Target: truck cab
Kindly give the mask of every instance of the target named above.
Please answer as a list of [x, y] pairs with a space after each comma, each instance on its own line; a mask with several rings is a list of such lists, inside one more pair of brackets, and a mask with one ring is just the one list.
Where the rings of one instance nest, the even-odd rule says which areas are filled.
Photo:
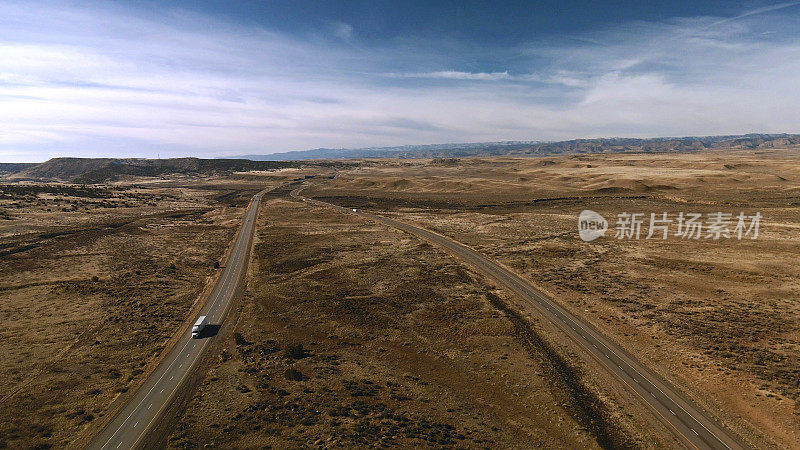
[[207, 320], [206, 321], [206, 316], [200, 316], [192, 328], [192, 339], [196, 339], [200, 337], [203, 329], [205, 328]]

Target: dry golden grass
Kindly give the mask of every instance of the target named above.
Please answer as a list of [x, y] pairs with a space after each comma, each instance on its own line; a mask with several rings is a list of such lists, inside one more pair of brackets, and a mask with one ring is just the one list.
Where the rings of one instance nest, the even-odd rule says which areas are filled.
[[[573, 418], [574, 408], [543, 355], [523, 347], [510, 320], [486, 299], [492, 289], [476, 276], [439, 251], [403, 233], [325, 208], [278, 197], [262, 204], [250, 286], [243, 301], [234, 337], [229, 339], [169, 441], [174, 449], [207, 444], [229, 448], [335, 446], [356, 447], [392, 445], [402, 447], [441, 446], [514, 448], [520, 446], [595, 448], [594, 437]], [[303, 358], [287, 350], [302, 344]], [[636, 440], [637, 432], [625, 437]]]
[[[379, 162], [316, 184], [305, 193], [343, 205], [371, 209], [435, 229], [501, 260], [603, 330], [747, 435], [761, 445], [793, 446], [800, 426], [800, 267], [797, 263], [800, 233], [800, 152], [792, 149], [768, 151], [719, 151], [696, 154], [585, 155], [534, 159], [471, 159], [456, 161]], [[759, 239], [689, 240], [671, 237], [667, 240], [613, 240], [616, 213], [646, 212], [645, 235], [649, 213], [668, 212], [673, 219], [680, 212], [763, 214]], [[587, 244], [578, 238], [577, 216], [585, 208], [603, 214], [613, 226], [606, 237]]]
[[105, 419], [115, 398], [139, 384], [170, 338], [174, 335], [214, 273], [213, 262], [219, 261], [238, 227], [246, 203], [232, 197], [241, 196], [246, 201], [257, 186], [244, 190], [243, 186], [194, 182], [190, 185], [168, 184], [117, 185], [92, 188], [58, 185], [28, 185], [27, 191], [4, 186], [0, 207], [12, 217], [0, 222], [3, 255], [0, 261], [0, 341], [4, 350], [0, 368], [2, 408], [0, 415], [0, 443], [11, 447], [64, 446]]
[[[800, 152], [778, 149], [766, 151], [720, 151], [692, 154], [611, 154], [519, 159], [497, 158], [368, 161], [336, 171], [318, 168], [237, 175], [226, 180], [184, 179], [120, 185], [119, 196], [100, 200], [59, 194], [0, 199], [0, 282], [1, 341], [7, 346], [0, 374], [11, 381], [0, 393], [10, 397], [0, 420], [2, 438], [9, 446], [63, 445], [102, 417], [113, 398], [145, 376], [143, 370], [182, 322], [235, 230], [244, 200], [264, 184], [309, 180], [305, 194], [346, 206], [368, 209], [437, 230], [500, 260], [588, 320], [730, 424], [755, 445], [792, 447], [800, 429], [800, 270]], [[512, 322], [485, 297], [492, 286], [438, 251], [402, 233], [287, 198], [288, 188], [268, 195], [260, 219], [250, 289], [241, 304], [236, 338], [230, 338], [170, 441], [172, 446], [209, 442], [227, 446], [364, 445], [368, 444], [496, 446], [511, 447], [537, 438], [542, 446], [595, 446], [548, 369], [547, 355], [525, 350]], [[586, 244], [577, 237], [577, 216], [584, 208], [597, 211], [613, 222], [619, 212], [743, 212], [763, 214], [759, 240], [617, 240], [610, 236]], [[633, 410], [602, 375], [567, 350], [571, 345], [541, 331], [533, 311], [520, 312], [580, 374], [606, 406], [611, 421], [644, 445], [669, 445], [642, 421], [648, 412]], [[306, 358], [287, 357], [286, 346], [303, 343]], [[506, 295], [506, 303], [521, 309]]]

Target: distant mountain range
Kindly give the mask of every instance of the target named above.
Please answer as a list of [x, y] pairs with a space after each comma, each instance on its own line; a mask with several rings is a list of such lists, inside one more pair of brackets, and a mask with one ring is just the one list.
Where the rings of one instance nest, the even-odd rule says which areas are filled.
[[412, 145], [408, 146], [353, 149], [320, 149], [263, 155], [244, 155], [240, 157], [219, 159], [179, 158], [166, 159], [108, 158], [55, 158], [42, 163], [0, 163], [0, 176], [6, 180], [61, 181], [90, 184], [116, 180], [124, 176], [137, 176], [154, 177], [171, 174], [205, 175], [247, 171], [269, 170], [306, 165], [325, 166], [347, 165], [352, 163], [337, 160], [373, 158], [454, 158], [476, 156], [546, 156], [572, 154], [641, 152], [691, 152], [722, 148], [739, 149], [781, 148], [800, 146], [800, 135], [791, 134], [749, 134], [747, 135], [643, 139], [621, 138], [583, 139], [555, 142], [518, 141], [456, 144]]
[[507, 155], [510, 151], [528, 148], [539, 143], [535, 141], [505, 141], [503, 142], [464, 143], [416, 145], [410, 145], [390, 147], [374, 147], [351, 149], [337, 149], [323, 148], [301, 151], [294, 151], [264, 155], [245, 155], [231, 157], [254, 160], [267, 161], [309, 160], [326, 159], [353, 159], [376, 158], [427, 158], [450, 157], [463, 157], [481, 155]]
[[123, 159], [107, 158], [54, 158], [45, 162], [36, 164], [0, 164], [0, 174], [5, 173], [6, 180], [65, 181], [90, 184], [116, 180], [123, 176], [137, 176], [154, 177], [171, 174], [206, 175], [241, 171], [270, 170], [288, 167], [297, 167], [301, 163], [293, 162], [255, 161], [244, 159], [207, 159], [191, 158], [149, 159], [127, 158]]
[[407, 158], [453, 158], [475, 156], [540, 156], [579, 153], [652, 152], [676, 152], [697, 151], [716, 148], [769, 148], [800, 145], [800, 134], [748, 134], [744, 135], [641, 139], [635, 138], [613, 138], [581, 139], [553, 142], [529, 141], [516, 141], [398, 146], [394, 147], [375, 147], [352, 149], [334, 149], [326, 148], [261, 155], [245, 155], [231, 157], [260, 161], [316, 160], [321, 159]]

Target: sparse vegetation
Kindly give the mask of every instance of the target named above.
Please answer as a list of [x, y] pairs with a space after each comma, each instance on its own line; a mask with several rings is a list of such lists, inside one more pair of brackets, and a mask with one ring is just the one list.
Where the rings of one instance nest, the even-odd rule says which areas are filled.
[[0, 221], [0, 287], [4, 328], [0, 335], [5, 351], [0, 373], [5, 387], [0, 389], [3, 405], [0, 418], [0, 439], [8, 448], [65, 447], [76, 439], [90, 436], [104, 419], [111, 401], [149, 374], [151, 362], [184, 319], [213, 269], [211, 261], [218, 261], [232, 238], [243, 210], [239, 199], [224, 203], [214, 200], [221, 190], [236, 191], [245, 199], [264, 185], [240, 181], [205, 187], [195, 184], [179, 188], [120, 184], [112, 186], [88, 186], [50, 183], [0, 184], [0, 211], [13, 211], [13, 220]]
[[[583, 368], [567, 341], [539, 329], [535, 314], [433, 247], [380, 225], [287, 198], [288, 191], [311, 180], [303, 194], [412, 221], [463, 242], [497, 259], [545, 289], [707, 404], [760, 428], [775, 430], [773, 438], [785, 445], [798, 427], [798, 340], [796, 236], [800, 158], [793, 152], [739, 150], [733, 153], [589, 155], [527, 159], [495, 158], [349, 162], [330, 171], [324, 164], [287, 170], [285, 174], [238, 174], [230, 180], [141, 182], [109, 186], [38, 184], [0, 185], [0, 220], [0, 282], [4, 299], [7, 352], [0, 374], [8, 381], [5, 393], [22, 388], [5, 401], [0, 438], [7, 447], [67, 446], [80, 430], [92, 430], [103, 419], [110, 401], [149, 373], [148, 363], [183, 320], [207, 277], [216, 270], [246, 202], [269, 180], [289, 183], [267, 195], [259, 222], [253, 272], [236, 329], [214, 360], [215, 367], [168, 442], [174, 447], [213, 442], [222, 447], [255, 442], [275, 447], [334, 446], [407, 446], [509, 447], [537, 436], [533, 446], [593, 447], [603, 437], [598, 425], [629, 431], [633, 445], [659, 440], [630, 405], [623, 411], [611, 386], [591, 370], [565, 374], [547, 367], [558, 355], [566, 368]], [[762, 238], [752, 242], [619, 241], [611, 238], [588, 244], [578, 240], [574, 220], [581, 209], [593, 209], [610, 219], [621, 211], [759, 211], [766, 217]], [[591, 397], [589, 413], [604, 416], [588, 426], [574, 412], [569, 395]], [[549, 351], [529, 351], [519, 327], [529, 325]], [[551, 378], [585, 387], [576, 394], [553, 384]], [[55, 396], [50, 386], [73, 386]]]
[[[237, 331], [254, 344], [242, 346], [235, 333], [228, 348], [236, 347], [230, 359], [219, 360], [169, 439], [171, 448], [213, 441], [220, 447], [247, 445], [281, 447], [329, 446], [334, 447], [396, 446], [511, 447], [537, 436], [532, 445], [596, 448], [592, 437], [570, 417], [541, 376], [541, 360], [531, 357], [515, 338], [510, 323], [484, 299], [486, 286], [433, 248], [401, 234], [323, 208], [298, 206], [298, 202], [276, 199], [263, 204], [255, 253], [256, 268], [237, 323]], [[251, 390], [245, 393], [237, 386], [246, 386]], [[208, 416], [210, 409], [221, 413]]]
[[[371, 209], [434, 229], [498, 259], [548, 291], [578, 314], [594, 322], [634, 353], [719, 411], [726, 423], [741, 424], [740, 415], [756, 430], [772, 430], [764, 441], [775, 438], [790, 447], [800, 420], [797, 415], [800, 342], [796, 337], [800, 321], [794, 299], [798, 297], [796, 256], [798, 217], [797, 185], [800, 181], [800, 158], [795, 148], [764, 151], [718, 151], [693, 154], [581, 155], [535, 159], [467, 159], [433, 168], [425, 162], [402, 165], [386, 162], [353, 174], [342, 173], [334, 180], [317, 183], [303, 194], [349, 207]], [[766, 218], [758, 240], [645, 239], [648, 213], [668, 212], [674, 218], [680, 211], [708, 214], [720, 211], [734, 214], [759, 212]], [[578, 238], [574, 220], [584, 208], [596, 211], [608, 219], [611, 227], [605, 238], [586, 244]], [[614, 219], [619, 212], [645, 212], [641, 240], [614, 240]], [[743, 435], [754, 435], [753, 430], [746, 425]]]
[[305, 378], [304, 377], [301, 371], [298, 370], [293, 368], [289, 368], [284, 371], [284, 377], [288, 380], [297, 381], [301, 381]]
[[290, 359], [300, 359], [304, 358], [308, 356], [306, 351], [303, 346], [303, 344], [290, 344], [285, 348], [284, 353], [284, 357]]
[[245, 339], [241, 333], [237, 332], [235, 333], [234, 334], [234, 339], [237, 346], [246, 346], [250, 345], [250, 342], [249, 342]]

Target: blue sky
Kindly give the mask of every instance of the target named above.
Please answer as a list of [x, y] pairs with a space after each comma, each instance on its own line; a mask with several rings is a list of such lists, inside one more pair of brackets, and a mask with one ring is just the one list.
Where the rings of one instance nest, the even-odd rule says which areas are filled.
[[9, 0], [0, 3], [0, 161], [39, 161], [58, 156], [222, 156], [328, 147], [351, 147], [508, 140], [555, 140], [581, 137], [706, 135], [757, 132], [800, 132], [800, 4], [796, 2], [470, 2], [311, 2], [307, 1], [47, 2]]

